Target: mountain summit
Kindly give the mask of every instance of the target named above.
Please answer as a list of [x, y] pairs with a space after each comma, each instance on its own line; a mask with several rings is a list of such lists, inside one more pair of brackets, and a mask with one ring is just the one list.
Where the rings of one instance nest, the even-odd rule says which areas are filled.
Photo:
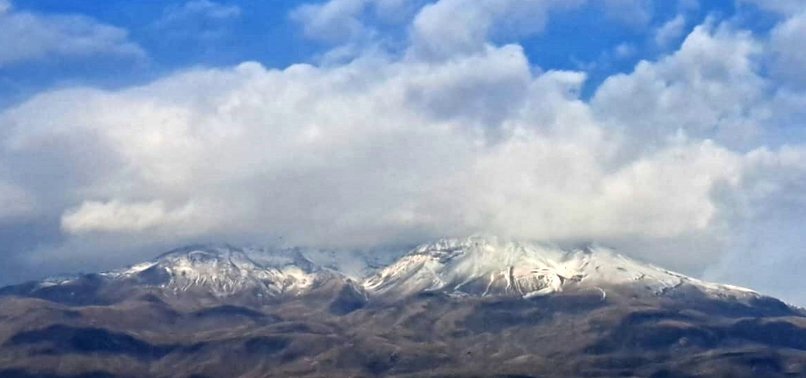
[[138, 283], [155, 286], [177, 293], [197, 291], [219, 297], [224, 297], [249, 291], [257, 296], [269, 296], [274, 297], [285, 294], [298, 295], [310, 289], [321, 276], [321, 270], [296, 250], [277, 250], [270, 253], [257, 253], [253, 250], [237, 248], [230, 246], [197, 246], [178, 249], [162, 255], [150, 262], [136, 265], [126, 269], [103, 273], [105, 277], [117, 280], [133, 280]]
[[[150, 261], [96, 275], [78, 276], [20, 286], [33, 295], [79, 286], [88, 279], [99, 282], [104, 286], [124, 286], [157, 291], [167, 295], [193, 294], [222, 298], [241, 296], [269, 299], [284, 296], [303, 296], [325, 281], [338, 280], [353, 283], [368, 295], [392, 300], [424, 293], [441, 293], [446, 295], [486, 297], [503, 296], [529, 298], [563, 292], [595, 292], [604, 300], [609, 292], [627, 292], [635, 296], [651, 296], [672, 295], [694, 292], [712, 297], [739, 300], [757, 299], [763, 296], [751, 290], [728, 285], [709, 283], [632, 259], [606, 248], [594, 246], [567, 250], [548, 244], [530, 242], [508, 241], [493, 237], [474, 236], [462, 239], [444, 239], [420, 245], [406, 252], [381, 252], [382, 256], [354, 251], [332, 251], [296, 248], [242, 248], [229, 245], [198, 245], [181, 248], [165, 253]], [[378, 260], [387, 260], [386, 264], [380, 266]]]
[[485, 376], [506, 375], [529, 376], [795, 376], [806, 373], [806, 318], [802, 310], [748, 289], [709, 283], [638, 261], [599, 246], [565, 250], [549, 244], [471, 237], [433, 241], [408, 250], [341, 251], [299, 248], [244, 248], [227, 245], [201, 245], [175, 249], [147, 262], [107, 272], [52, 279], [0, 288], [0, 377], [153, 376]]
[[509, 241], [500, 241], [496, 238], [471, 237], [466, 239], [445, 239], [418, 247], [364, 282], [364, 287], [373, 292], [384, 293], [411, 294], [426, 291], [440, 291], [462, 295], [490, 296], [513, 295], [527, 298], [565, 291], [598, 290], [604, 297], [609, 289], [626, 289], [638, 294], [661, 295], [686, 289], [696, 289], [709, 295], [736, 298], [761, 297], [751, 290], [727, 285], [712, 284], [634, 260], [602, 247], [589, 247], [582, 249], [565, 250], [549, 245]]

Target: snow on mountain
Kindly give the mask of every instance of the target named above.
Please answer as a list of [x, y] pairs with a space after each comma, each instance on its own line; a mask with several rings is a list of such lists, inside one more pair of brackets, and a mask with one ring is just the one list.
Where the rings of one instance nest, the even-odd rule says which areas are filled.
[[[220, 297], [246, 293], [260, 297], [291, 296], [305, 294], [322, 282], [337, 278], [361, 288], [370, 295], [388, 297], [404, 296], [425, 292], [439, 292], [462, 296], [515, 296], [527, 298], [578, 289], [599, 291], [604, 298], [613, 287], [628, 288], [638, 294], [662, 295], [679, 289], [692, 288], [711, 296], [730, 298], [748, 298], [761, 296], [750, 290], [726, 285], [712, 284], [637, 261], [600, 247], [566, 250], [547, 244], [505, 241], [494, 238], [470, 237], [463, 239], [445, 239], [419, 246], [407, 252], [398, 250], [329, 250], [294, 248], [239, 248], [227, 245], [186, 247], [166, 253], [151, 261], [127, 268], [99, 274], [103, 278], [113, 281], [160, 288], [174, 293], [201, 292]], [[40, 281], [39, 288], [73, 282], [69, 277]]]
[[364, 288], [372, 294], [387, 294], [408, 295], [422, 292], [439, 291], [457, 295], [487, 296], [492, 295], [513, 295], [527, 298], [560, 292], [570, 288], [596, 289], [606, 296], [609, 287], [628, 287], [641, 292], [659, 295], [681, 287], [692, 286], [709, 295], [728, 297], [740, 297], [757, 296], [755, 292], [742, 288], [709, 283], [640, 262], [618, 254], [606, 248], [594, 247], [583, 249], [565, 250], [549, 245], [504, 241], [493, 238], [472, 237], [465, 239], [446, 239], [419, 246], [393, 264], [364, 281]]
[[295, 249], [279, 250], [269, 252], [259, 249], [244, 249], [228, 246], [195, 246], [175, 250], [162, 255], [150, 262], [135, 265], [126, 269], [103, 273], [102, 276], [113, 279], [134, 280], [140, 283], [151, 283], [176, 292], [184, 292], [194, 290], [203, 290], [218, 296], [225, 296], [250, 290], [254, 291], [260, 295], [301, 294], [310, 289], [317, 280], [328, 274]]
[[348, 250], [319, 249], [303, 249], [300, 253], [320, 267], [341, 273], [355, 281], [360, 282], [373, 275], [378, 271], [398, 260], [403, 255], [407, 252], [406, 250], [394, 249]]

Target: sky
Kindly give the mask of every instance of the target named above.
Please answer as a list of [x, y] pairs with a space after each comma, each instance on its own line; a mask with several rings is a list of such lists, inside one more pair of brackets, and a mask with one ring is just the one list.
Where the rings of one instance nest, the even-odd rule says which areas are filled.
[[806, 2], [799, 0], [497, 0], [158, 1], [0, 0], [0, 285], [56, 274], [94, 271], [142, 261], [174, 247], [192, 243], [278, 244], [338, 248], [408, 245], [437, 238], [481, 234], [570, 245], [595, 243], [615, 248], [622, 253], [701, 278], [749, 287], [806, 306], [806, 149]]

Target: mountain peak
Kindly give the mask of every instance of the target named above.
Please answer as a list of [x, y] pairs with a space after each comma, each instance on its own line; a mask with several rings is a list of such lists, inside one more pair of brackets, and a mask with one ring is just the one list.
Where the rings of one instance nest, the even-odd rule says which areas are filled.
[[172, 250], [160, 255], [152, 261], [134, 265], [128, 268], [105, 273], [104, 276], [114, 279], [133, 279], [141, 283], [151, 284], [175, 293], [191, 291], [202, 291], [217, 296], [227, 296], [245, 292], [254, 292], [260, 295], [276, 296], [285, 293], [296, 293], [306, 291], [316, 280], [321, 269], [301, 254], [298, 249], [268, 250], [236, 247], [228, 244], [212, 244], [208, 245], [193, 245]]
[[[294, 375], [310, 372], [318, 376], [442, 374], [439, 364], [469, 365], [456, 375], [477, 375], [481, 372], [531, 374], [545, 367], [560, 376], [590, 375], [578, 367], [587, 363], [593, 375], [669, 376], [676, 370], [623, 370], [635, 361], [662, 362], [681, 368], [708, 357], [724, 365], [726, 374], [736, 375], [735, 366], [748, 366], [746, 376], [769, 375], [752, 364], [794, 366], [788, 373], [800, 373], [804, 318], [801, 311], [776, 300], [746, 290], [704, 282], [625, 257], [607, 248], [593, 246], [565, 249], [550, 244], [474, 236], [460, 239], [442, 239], [384, 257], [386, 250], [352, 251], [341, 250], [240, 248], [229, 245], [198, 245], [175, 249], [150, 261], [121, 270], [52, 281], [47, 285], [31, 283], [0, 289], [0, 316], [7, 336], [0, 349], [37, 369], [44, 362], [79, 357], [73, 367], [97, 358], [97, 366], [120, 366], [120, 361], [137, 363], [124, 373], [143, 371], [144, 361], [176, 371], [184, 365], [183, 375], [202, 374], [213, 376]], [[356, 272], [378, 263], [368, 278], [352, 279], [340, 272], [352, 264]], [[224, 361], [219, 368], [201, 372], [199, 361]], [[521, 366], [521, 370], [483, 370], [501, 366]], [[715, 372], [696, 365], [686, 373]], [[546, 360], [565, 363], [562, 373]], [[772, 351], [788, 360], [769, 360]], [[268, 373], [255, 370], [255, 366], [275, 369]], [[395, 262], [381, 262], [394, 255]], [[233, 375], [233, 367], [245, 367]], [[58, 376], [75, 375], [72, 370]]]
[[590, 245], [583, 248], [565, 249], [546, 243], [517, 241], [487, 236], [472, 236], [464, 239], [448, 238], [420, 245], [393, 264], [387, 267], [365, 281], [364, 287], [371, 292], [407, 295], [422, 292], [438, 291], [456, 295], [487, 296], [492, 295], [520, 296], [527, 298], [570, 290], [598, 290], [605, 296], [607, 291], [615, 287], [626, 287], [639, 293], [659, 295], [678, 288], [694, 287], [700, 291], [715, 295], [739, 296], [756, 295], [752, 291], [723, 285], [711, 284], [623, 256], [608, 248]]
[[[619, 254], [608, 248], [592, 245], [569, 249], [546, 243], [512, 240], [490, 236], [475, 235], [464, 238], [446, 238], [422, 244], [404, 253], [385, 250], [363, 251], [343, 251], [295, 248], [242, 248], [227, 244], [190, 245], [167, 252], [150, 261], [97, 275], [111, 282], [159, 290], [172, 295], [191, 292], [220, 297], [243, 295], [272, 298], [283, 295], [301, 295], [307, 293], [318, 284], [334, 278], [357, 284], [369, 295], [392, 298], [430, 292], [436, 292], [457, 296], [507, 296], [529, 298], [563, 292], [585, 292], [598, 293], [604, 298], [610, 292], [617, 291], [639, 296], [659, 296], [691, 289], [709, 296], [736, 298], [758, 297], [757, 293], [743, 288], [709, 283], [645, 263]], [[41, 282], [38, 287], [70, 284], [71, 280]]]

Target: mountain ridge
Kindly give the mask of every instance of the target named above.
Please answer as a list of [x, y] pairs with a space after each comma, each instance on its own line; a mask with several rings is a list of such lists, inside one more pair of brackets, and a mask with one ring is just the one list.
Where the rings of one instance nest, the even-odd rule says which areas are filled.
[[[611, 286], [625, 286], [648, 295], [662, 295], [685, 287], [693, 287], [709, 295], [740, 298], [767, 297], [750, 289], [735, 286], [707, 282], [630, 258], [594, 244], [572, 249], [564, 249], [548, 243], [515, 241], [486, 236], [471, 236], [464, 238], [445, 238], [419, 245], [407, 251], [386, 252], [385, 264], [368, 261], [369, 254], [358, 255], [354, 252], [292, 247], [280, 248], [240, 247], [230, 244], [198, 244], [177, 248], [161, 254], [149, 261], [97, 274], [108, 280], [131, 280], [134, 284], [149, 285], [178, 292], [201, 288], [216, 296], [226, 296], [249, 290], [258, 295], [304, 294], [319, 279], [339, 279], [356, 283], [371, 295], [390, 295], [405, 296], [425, 292], [439, 291], [454, 295], [512, 295], [527, 298], [568, 290], [595, 289], [605, 298]], [[33, 287], [43, 288], [69, 284], [81, 276], [39, 280]], [[340, 258], [352, 258], [351, 265], [361, 265], [349, 272], [342, 271], [339, 266], [348, 265]]]
[[709, 283], [630, 259], [598, 245], [567, 250], [546, 244], [473, 237], [461, 239], [443, 239], [404, 251], [390, 251], [388, 256], [301, 248], [267, 249], [226, 245], [180, 247], [147, 262], [112, 271], [22, 284], [0, 289], [0, 377], [140, 377], [389, 376], [408, 377], [435, 376], [612, 377], [617, 376], [678, 377], [715, 376], [748, 377], [806, 376], [806, 313], [773, 298], [745, 289]]

